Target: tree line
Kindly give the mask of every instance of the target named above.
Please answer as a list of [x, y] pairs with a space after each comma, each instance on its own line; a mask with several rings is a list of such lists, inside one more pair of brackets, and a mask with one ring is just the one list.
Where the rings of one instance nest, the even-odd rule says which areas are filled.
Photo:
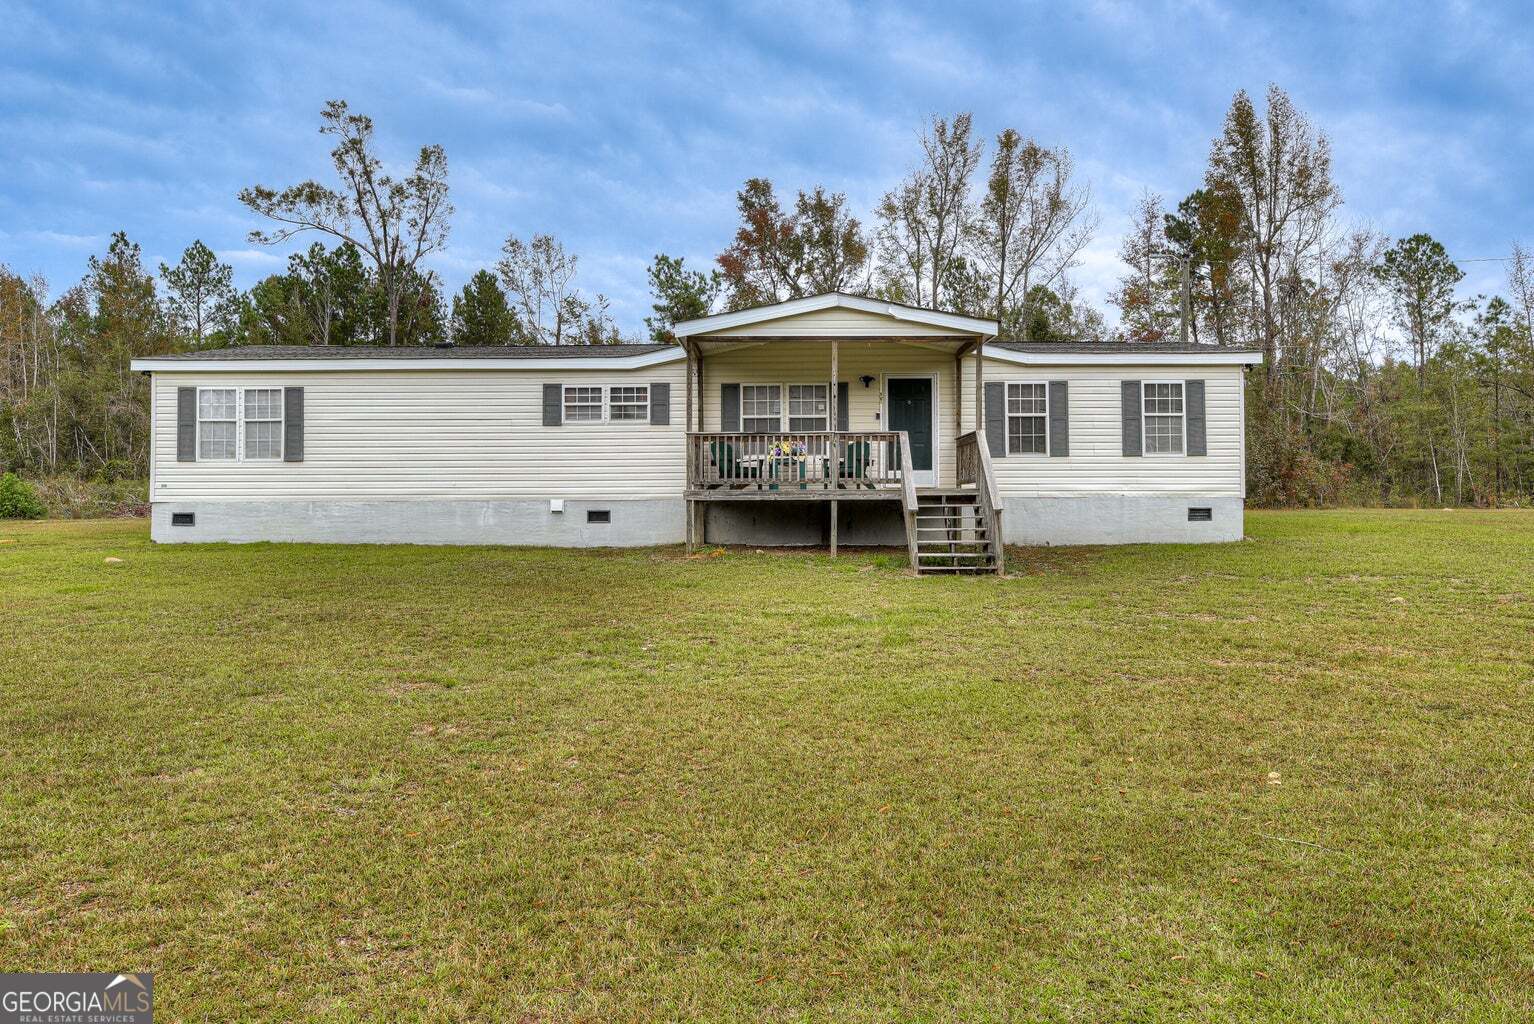
[[495, 266], [480, 269], [450, 298], [426, 262], [447, 243], [451, 219], [446, 154], [426, 145], [403, 177], [387, 173], [374, 149], [372, 120], [333, 100], [322, 113], [321, 132], [333, 141], [334, 181], [244, 188], [237, 200], [271, 224], [248, 236], [257, 245], [285, 246], [302, 234], [320, 238], [289, 254], [286, 268], [239, 292], [231, 268], [196, 240], [173, 266], [144, 267], [139, 246], [118, 232], [79, 284], [51, 299], [45, 282], [0, 271], [0, 464], [33, 474], [140, 475], [147, 465], [147, 397], [127, 363], [135, 356], [234, 345], [487, 345], [673, 342], [672, 326], [689, 318], [834, 290], [996, 318], [1003, 337], [1033, 342], [1109, 340], [1256, 347], [1266, 359], [1250, 380], [1248, 476], [1252, 499], [1273, 504], [1364, 502], [1498, 503], [1534, 495], [1534, 259], [1518, 245], [1505, 259], [1505, 295], [1461, 296], [1462, 269], [1426, 232], [1392, 240], [1344, 219], [1342, 191], [1332, 177], [1330, 143], [1278, 87], [1269, 87], [1264, 110], [1238, 92], [1211, 146], [1204, 178], [1174, 205], [1147, 191], [1119, 248], [1125, 272], [1109, 299], [1119, 312], [1116, 328], [1080, 297], [1071, 274], [1099, 225], [1089, 187], [1077, 176], [1070, 152], [1007, 128], [985, 140], [966, 112], [926, 123], [907, 174], [865, 214], [851, 208], [845, 195], [818, 185], [783, 195], [768, 178], [750, 178], [736, 195], [737, 229], [706, 270], [658, 253], [647, 272], [654, 303], [642, 337], [623, 337], [604, 297], [579, 287], [579, 259], [550, 234], [507, 237]]

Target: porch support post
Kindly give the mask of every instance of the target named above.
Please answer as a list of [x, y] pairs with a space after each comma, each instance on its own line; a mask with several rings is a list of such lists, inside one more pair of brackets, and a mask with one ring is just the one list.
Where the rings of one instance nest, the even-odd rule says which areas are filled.
[[686, 353], [686, 365], [684, 433], [693, 430], [694, 389], [695, 385], [696, 363], [693, 349], [689, 341], [683, 340], [682, 344]]
[[981, 335], [977, 340], [974, 350], [975, 363], [974, 380], [974, 405], [975, 409], [974, 428], [977, 436], [983, 434], [984, 428], [983, 396], [984, 392], [983, 383], [983, 365], [985, 336]]
[[703, 352], [700, 344], [694, 343], [696, 367], [697, 393], [698, 398], [697, 407], [697, 431], [701, 433], [704, 429], [704, 402], [705, 374]]
[[830, 522], [829, 533], [830, 553], [833, 558], [837, 557], [838, 545], [838, 501], [833, 498], [830, 502]]
[[[685, 448], [685, 469], [684, 490], [690, 490], [697, 476], [694, 458], [694, 439], [689, 435], [693, 428], [693, 397], [695, 362], [692, 346], [684, 339], [682, 344], [686, 353], [685, 400], [685, 409], [683, 425], [683, 436]], [[691, 521], [691, 508], [689, 503], [688, 540], [689, 554], [692, 546]]]
[[962, 399], [963, 375], [963, 357], [976, 345], [975, 340], [961, 344], [955, 353], [955, 437], [964, 432], [964, 425]]
[[[840, 457], [838, 423], [839, 342], [837, 338], [833, 337], [830, 344], [830, 381], [828, 391], [828, 426], [831, 432], [830, 444], [827, 456], [827, 479], [825, 485], [828, 489], [834, 489], [840, 469], [839, 462]], [[832, 511], [831, 540], [831, 550], [834, 557], [836, 551], [835, 530], [835, 504], [833, 500]]]

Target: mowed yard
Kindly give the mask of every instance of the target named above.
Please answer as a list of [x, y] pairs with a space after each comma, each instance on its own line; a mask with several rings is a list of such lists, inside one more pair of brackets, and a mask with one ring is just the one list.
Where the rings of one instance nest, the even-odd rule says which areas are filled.
[[161, 1019], [874, 1020], [1529, 1020], [1534, 994], [1534, 512], [1351, 512], [1249, 513], [1246, 542], [1227, 546], [1011, 551], [1011, 579], [914, 579], [896, 557], [735, 552], [689, 559], [676, 549], [623, 552], [310, 546], [151, 546], [143, 522], [0, 524], [0, 970], [153, 970]]

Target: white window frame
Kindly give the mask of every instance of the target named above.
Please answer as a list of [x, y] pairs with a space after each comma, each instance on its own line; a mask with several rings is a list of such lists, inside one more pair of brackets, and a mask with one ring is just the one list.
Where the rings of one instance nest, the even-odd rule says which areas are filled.
[[758, 433], [746, 427], [747, 420], [760, 420], [770, 418], [765, 416], [753, 415], [747, 416], [745, 388], [778, 388], [778, 424], [776, 430], [767, 432], [786, 432], [787, 386], [783, 382], [763, 381], [754, 382], [741, 382], [741, 387], [738, 430], [743, 434]]
[[[284, 460], [286, 435], [286, 410], [285, 393], [282, 385], [207, 385], [197, 387], [195, 429], [196, 461], [221, 464], [236, 463], [280, 463]], [[275, 391], [279, 393], [278, 410], [278, 442], [276, 455], [263, 457], [247, 457], [245, 447], [245, 391]], [[206, 457], [203, 453], [201, 424], [203, 424], [201, 394], [214, 391], [234, 391], [235, 455], [230, 459]], [[230, 422], [227, 420], [210, 420], [209, 422]], [[273, 422], [264, 419], [259, 422]]]
[[[1007, 457], [1034, 458], [1047, 458], [1051, 449], [1050, 406], [1048, 381], [1036, 379], [1009, 379], [1004, 381], [1005, 445]], [[1014, 451], [1011, 447], [1010, 421], [1014, 416], [1010, 409], [1011, 394], [1009, 389], [1014, 385], [1042, 386], [1044, 397], [1044, 411], [1042, 415], [1044, 423], [1044, 451], [1038, 452]], [[1037, 418], [1039, 414], [1016, 414], [1017, 418]]]
[[[777, 433], [833, 433], [837, 414], [837, 396], [829, 391], [829, 381], [813, 381], [743, 381], [738, 385], [742, 388], [740, 404], [740, 433], [753, 433], [745, 427], [746, 420], [767, 418], [758, 416], [747, 416], [744, 388], [775, 387], [779, 389], [779, 407]], [[790, 387], [819, 387], [828, 389], [825, 428], [817, 431], [791, 430], [790, 425], [792, 418], [790, 392]], [[838, 388], [846, 381], [839, 381]]]
[[[572, 425], [605, 423], [607, 418], [606, 387], [600, 384], [590, 383], [561, 384], [561, 423]], [[595, 418], [580, 417], [575, 419], [570, 413], [572, 406], [570, 391], [596, 391], [596, 406], [597, 414]], [[587, 401], [573, 403], [576, 408], [589, 409], [593, 403]]]
[[[791, 388], [829, 388], [829, 382], [792, 382], [783, 385], [783, 394], [781, 427], [790, 433], [830, 433], [834, 415], [834, 400], [829, 391], [826, 397], [826, 413], [824, 418], [825, 426], [818, 430], [798, 430], [791, 427], [793, 418]], [[800, 415], [800, 419], [813, 418]]]
[[[651, 400], [651, 386], [647, 382], [640, 384], [616, 384], [608, 385], [603, 388], [604, 398], [604, 421], [623, 424], [642, 424], [650, 422]], [[616, 419], [612, 415], [612, 392], [620, 388], [643, 391], [643, 401], [616, 403], [625, 406], [643, 406], [643, 413], [640, 417]]]
[[[588, 426], [613, 424], [626, 425], [649, 425], [651, 417], [653, 394], [652, 382], [646, 381], [640, 383], [565, 383], [560, 386], [560, 404], [561, 425]], [[614, 419], [612, 415], [612, 391], [618, 388], [638, 389], [643, 391], [643, 417], [626, 419]], [[570, 406], [569, 393], [573, 388], [598, 391], [600, 411], [598, 418], [590, 419], [572, 419], [569, 414]], [[578, 407], [589, 408], [591, 402], [576, 403]], [[618, 403], [627, 406], [637, 406], [636, 402]]]
[[[1149, 378], [1140, 381], [1141, 457], [1156, 458], [1187, 458], [1187, 406], [1186, 383], [1183, 379], [1159, 378]], [[1175, 452], [1150, 452], [1149, 443], [1148, 418], [1152, 415], [1164, 417], [1172, 414], [1161, 413], [1151, 414], [1146, 412], [1146, 389], [1148, 385], [1176, 385], [1179, 389], [1179, 396], [1181, 403], [1181, 412], [1177, 414], [1181, 425], [1181, 439], [1180, 450]]]

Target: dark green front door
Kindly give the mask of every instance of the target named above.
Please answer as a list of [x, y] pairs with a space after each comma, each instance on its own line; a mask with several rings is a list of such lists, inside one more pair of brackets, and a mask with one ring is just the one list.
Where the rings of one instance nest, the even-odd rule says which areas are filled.
[[887, 382], [888, 429], [892, 431], [906, 431], [909, 435], [913, 469], [920, 472], [930, 472], [933, 467], [932, 408], [932, 382], [930, 378], [889, 378]]

